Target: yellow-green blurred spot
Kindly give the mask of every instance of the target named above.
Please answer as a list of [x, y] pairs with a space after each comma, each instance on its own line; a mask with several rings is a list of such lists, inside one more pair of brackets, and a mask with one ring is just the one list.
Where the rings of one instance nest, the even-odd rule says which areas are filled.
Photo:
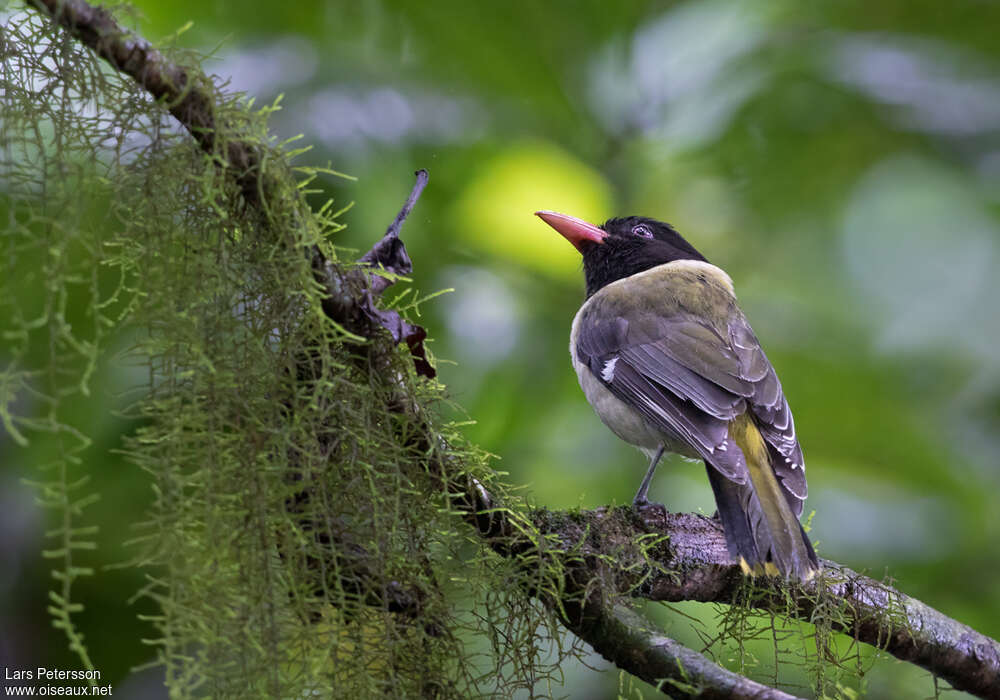
[[565, 279], [578, 279], [581, 274], [580, 256], [572, 245], [534, 215], [535, 210], [554, 210], [600, 224], [613, 213], [610, 187], [601, 174], [562, 150], [545, 143], [527, 143], [515, 146], [488, 161], [476, 172], [458, 199], [454, 210], [455, 226], [467, 244], [476, 248], [488, 257], [502, 258], [530, 269]]

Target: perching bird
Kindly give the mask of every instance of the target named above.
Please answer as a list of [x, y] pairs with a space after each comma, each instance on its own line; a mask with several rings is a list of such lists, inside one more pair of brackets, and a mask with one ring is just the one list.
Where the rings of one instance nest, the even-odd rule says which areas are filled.
[[669, 224], [643, 217], [613, 218], [600, 227], [563, 214], [540, 210], [536, 214], [572, 243], [583, 256], [587, 298], [573, 320], [570, 342], [571, 359], [586, 397], [604, 423], [620, 438], [644, 451], [652, 460], [633, 502], [639, 507], [648, 503], [647, 492], [657, 464], [664, 451], [704, 460], [731, 555], [748, 574], [776, 575], [806, 581], [819, 569], [816, 555], [799, 521], [807, 491], [803, 460], [790, 410], [775, 372], [738, 305], [730, 276], [708, 261]]

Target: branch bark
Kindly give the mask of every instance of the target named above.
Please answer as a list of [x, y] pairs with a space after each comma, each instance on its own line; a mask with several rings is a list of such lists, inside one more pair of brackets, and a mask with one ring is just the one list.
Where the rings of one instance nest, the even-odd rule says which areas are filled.
[[[547, 539], [567, 543], [584, 542], [582, 556], [597, 561], [599, 554], [615, 553], [612, 577], [623, 590], [631, 590], [634, 596], [663, 602], [696, 601], [743, 605], [812, 622], [821, 614], [832, 622], [833, 628], [933, 673], [957, 688], [983, 698], [1000, 698], [1000, 643], [885, 584], [829, 560], [821, 560], [821, 574], [808, 584], [788, 584], [773, 578], [758, 578], [751, 587], [729, 555], [719, 521], [694, 514], [673, 514], [651, 508], [639, 514], [626, 507], [614, 510], [600, 509], [569, 517], [554, 513], [543, 513], [534, 519]], [[660, 547], [646, 553], [637, 552], [628, 545], [652, 534], [667, 538]]]
[[[843, 616], [839, 626], [845, 633], [931, 671], [956, 687], [984, 698], [1000, 698], [1000, 644], [892, 588], [825, 560], [821, 576], [806, 586], [788, 586], [774, 580], [759, 579], [750, 587], [729, 558], [719, 523], [697, 515], [648, 512], [642, 517], [627, 507], [570, 514], [539, 511], [529, 515], [502, 507], [480, 483], [461, 473], [418, 402], [401, 387], [390, 408], [416, 419], [426, 430], [409, 432], [407, 439], [423, 441], [420, 454], [427, 454], [427, 467], [447, 481], [453, 506], [491, 548], [501, 556], [562, 557], [566, 580], [558, 595], [531, 592], [560, 616], [565, 625], [619, 667], [659, 687], [666, 695], [689, 698], [793, 698], [721, 668], [700, 654], [656, 633], [616, 592], [657, 601], [695, 600], [748, 605], [805, 620], [811, 620], [821, 606], [835, 605]], [[219, 149], [214, 90], [211, 81], [199, 71], [172, 63], [143, 39], [125, 31], [107, 11], [80, 0], [26, 0], [153, 96], [185, 127], [203, 150], [214, 155]], [[393, 280], [383, 274], [339, 268], [314, 247], [309, 251], [316, 277], [329, 294], [323, 308], [330, 318], [375, 344], [387, 342], [379, 328], [389, 328], [394, 343], [408, 341], [418, 373], [427, 374], [420, 329], [376, 307], [375, 299]], [[270, 186], [261, 167], [261, 150], [251, 140], [229, 139], [224, 145], [223, 166], [250, 206], [264, 207]], [[426, 180], [422, 179], [387, 233], [360, 262], [395, 274], [407, 274], [411, 263], [397, 234]], [[659, 538], [656, 547], [639, 547], [651, 534]]]
[[627, 606], [620, 604], [595, 606], [577, 622], [565, 621], [566, 626], [608, 660], [649, 683], [668, 696], [676, 698], [694, 698], [700, 700], [796, 700], [796, 696], [762, 684], [722, 668], [702, 655], [661, 634], [643, 617]]

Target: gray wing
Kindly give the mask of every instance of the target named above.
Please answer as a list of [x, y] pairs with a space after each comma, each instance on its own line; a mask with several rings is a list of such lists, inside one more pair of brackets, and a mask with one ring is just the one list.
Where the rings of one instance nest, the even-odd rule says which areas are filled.
[[799, 516], [807, 493], [803, 462], [790, 411], [775, 372], [743, 314], [732, 300], [726, 318], [717, 324], [679, 309], [665, 315], [642, 303], [621, 304], [621, 298], [603, 299], [597, 294], [581, 313], [575, 349], [579, 360], [618, 397], [669, 436], [682, 440], [728, 479], [743, 485], [748, 475], [742, 451], [728, 443], [728, 421], [750, 410], [770, 452], [772, 466], [784, 487], [792, 510]]

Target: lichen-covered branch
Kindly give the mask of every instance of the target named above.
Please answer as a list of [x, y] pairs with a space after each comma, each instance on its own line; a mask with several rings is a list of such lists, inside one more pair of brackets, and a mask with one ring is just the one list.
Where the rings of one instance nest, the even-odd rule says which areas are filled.
[[567, 621], [567, 627], [590, 644], [600, 654], [620, 668], [625, 668], [671, 697], [704, 700], [794, 700], [798, 697], [762, 684], [722, 668], [702, 655], [663, 635], [643, 617], [624, 604], [594, 606], [579, 622]]
[[[1000, 698], [1000, 643], [881, 582], [872, 579], [829, 560], [823, 560], [821, 575], [805, 585], [789, 585], [773, 579], [757, 579], [751, 587], [729, 556], [720, 523], [714, 519], [692, 514], [673, 514], [649, 509], [640, 516], [627, 507], [613, 510], [602, 509], [575, 514], [541, 512], [534, 517], [544, 535], [574, 550], [574, 557], [590, 557], [596, 566], [610, 566], [601, 554], [614, 554], [611, 575], [616, 585], [638, 597], [658, 601], [695, 601], [745, 605], [812, 622], [821, 608], [834, 627], [858, 640], [926, 669], [958, 688], [983, 698]], [[653, 534], [665, 537], [661, 545], [641, 552], [629, 545]], [[574, 543], [585, 541], [581, 552]]]
[[[540, 585], [527, 591], [558, 615], [563, 623], [619, 667], [660, 687], [663, 692], [679, 697], [787, 698], [791, 697], [722, 669], [704, 657], [655, 632], [625, 604], [630, 597], [662, 601], [693, 600], [747, 605], [810, 621], [820, 606], [839, 610], [838, 626], [846, 633], [933, 672], [956, 687], [984, 698], [1000, 698], [1000, 645], [900, 592], [831, 562], [824, 562], [822, 575], [806, 586], [786, 586], [762, 579], [750, 586], [730, 561], [719, 525], [708, 517], [648, 512], [642, 517], [629, 507], [576, 513], [526, 512], [499, 501], [480, 482], [467, 474], [414, 395], [400, 382], [387, 408], [406, 417], [407, 430], [397, 435], [425, 469], [443, 483], [452, 507], [496, 554], [560, 575], [557, 585]], [[216, 89], [201, 71], [174, 64], [144, 40], [124, 30], [107, 11], [80, 0], [26, 0], [160, 101], [233, 181], [248, 206], [267, 211], [270, 192], [289, 189], [271, 186], [266, 178], [283, 176], [263, 167], [261, 146], [248, 138], [217, 139], [232, 126], [217, 124]], [[433, 370], [422, 351], [423, 330], [377, 305], [379, 294], [411, 266], [398, 231], [427, 179], [425, 173], [388, 232], [355, 268], [331, 262], [315, 245], [307, 251], [316, 281], [326, 291], [323, 309], [327, 316], [358, 338], [358, 348], [366, 348], [370, 375], [392, 385], [397, 374], [378, 358], [390, 357], [401, 340], [409, 345], [417, 372], [432, 377]], [[413, 608], [411, 591], [399, 591], [393, 602], [379, 599], [384, 607]], [[541, 566], [556, 560], [559, 566]]]
[[[249, 139], [231, 138], [219, 143], [218, 134], [226, 132], [225, 125], [216, 123], [216, 94], [212, 81], [200, 71], [171, 61], [144, 39], [124, 29], [107, 9], [91, 5], [84, 0], [26, 0], [29, 4], [48, 16], [121, 73], [130, 77], [166, 108], [191, 135], [204, 152], [214, 156], [240, 190], [245, 202], [264, 211], [274, 204], [268, 200], [272, 192], [282, 191], [275, 185], [273, 172], [261, 168], [262, 148]], [[377, 308], [372, 300], [390, 284], [387, 277], [357, 274], [330, 261], [317, 246], [308, 251], [318, 282], [340, 293], [329, 295], [327, 305], [336, 304], [341, 297], [355, 301], [340, 309], [327, 309], [330, 317], [352, 315], [388, 330], [396, 343], [405, 341], [410, 350], [417, 373], [428, 377], [435, 377], [435, 371], [427, 359], [423, 343], [426, 336], [424, 329], [403, 319], [395, 312]], [[398, 238], [399, 229], [426, 183], [426, 173], [418, 176], [418, 185], [380, 242], [361, 262], [397, 275], [407, 274], [412, 268]], [[385, 264], [386, 255], [393, 253], [401, 263], [394, 267]]]

